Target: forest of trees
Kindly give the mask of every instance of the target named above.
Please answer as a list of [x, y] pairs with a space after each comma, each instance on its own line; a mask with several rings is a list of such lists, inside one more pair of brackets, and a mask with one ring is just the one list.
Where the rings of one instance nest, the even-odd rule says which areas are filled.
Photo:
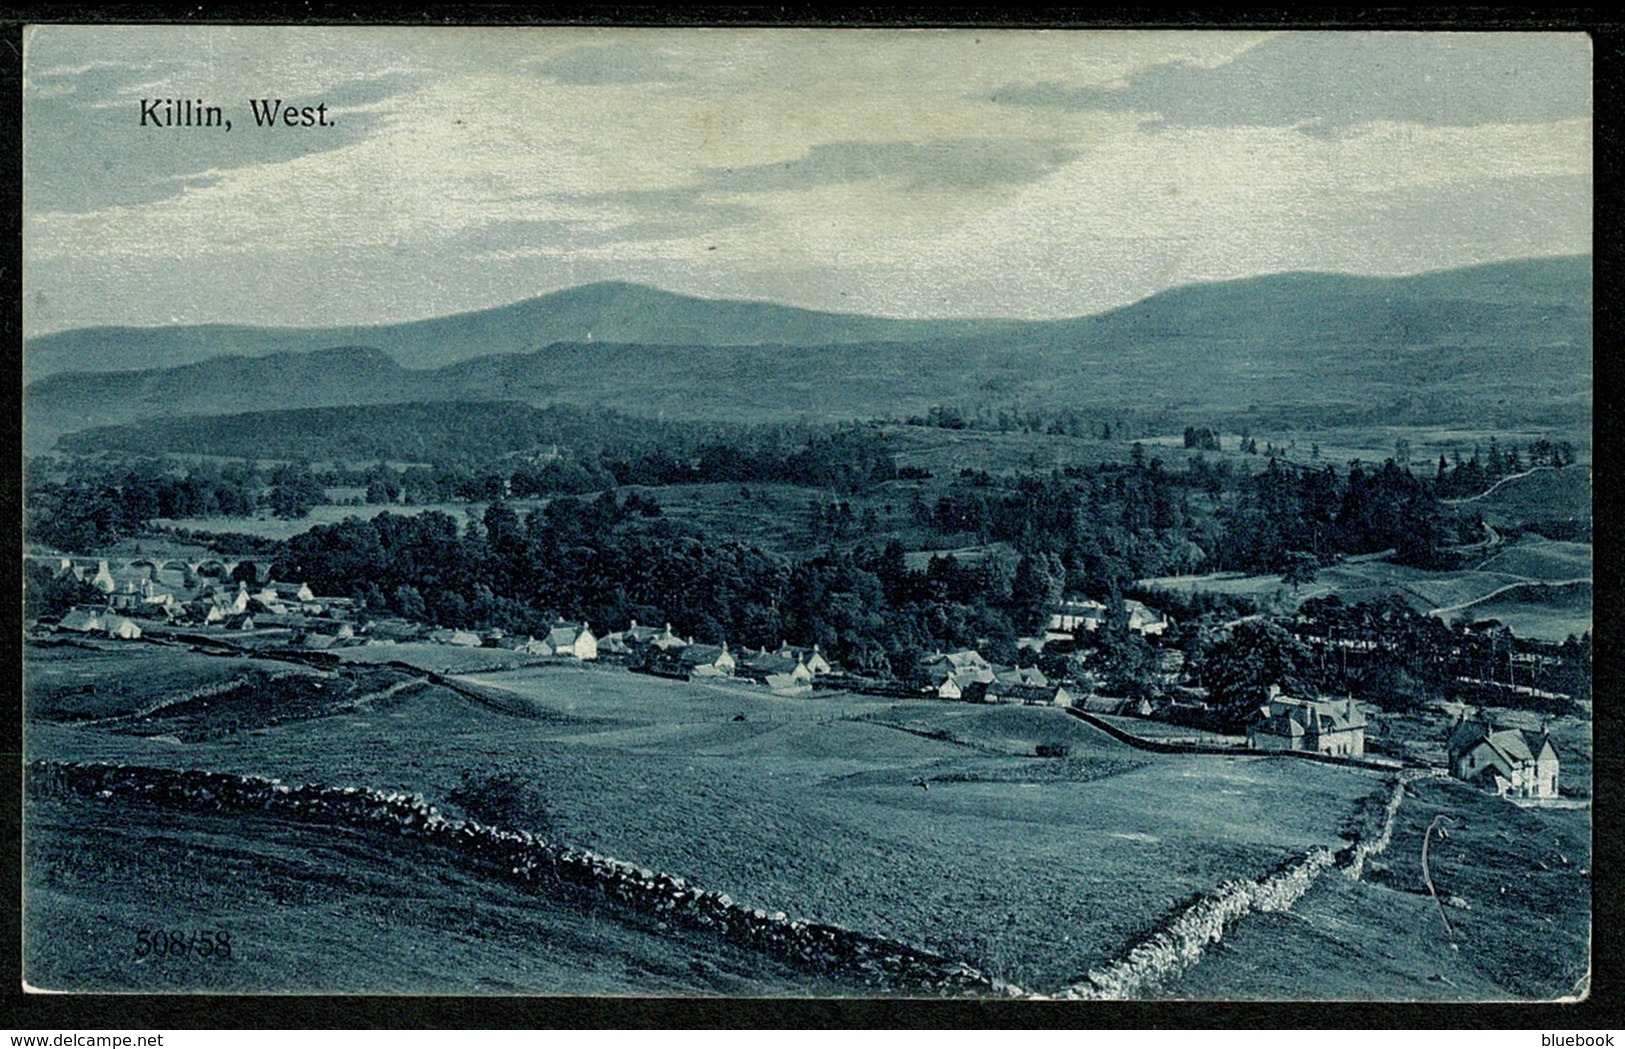
[[[1112, 610], [1107, 628], [1090, 640], [1089, 672], [1109, 688], [1130, 696], [1154, 688], [1156, 651], [1122, 623], [1122, 601], [1139, 578], [1212, 569], [1278, 573], [1294, 588], [1343, 556], [1393, 550], [1395, 560], [1423, 567], [1448, 567], [1452, 546], [1481, 538], [1477, 516], [1448, 509], [1440, 498], [1534, 466], [1566, 466], [1575, 454], [1566, 444], [1541, 441], [1510, 451], [1497, 441], [1422, 478], [1398, 463], [1305, 466], [1270, 457], [1257, 472], [1224, 457], [1205, 458], [1218, 439], [1206, 426], [1186, 431], [1194, 455], [1176, 471], [1135, 443], [1126, 461], [997, 476], [974, 468], [915, 491], [911, 522], [942, 545], [972, 542], [990, 547], [979, 560], [936, 557], [915, 570], [863, 497], [901, 476], [885, 437], [876, 427], [780, 428], [723, 435], [695, 431], [665, 447], [636, 444], [583, 456], [557, 447], [478, 465], [327, 465], [320, 471], [298, 458], [266, 469], [252, 462], [180, 461], [156, 458], [36, 459], [24, 464], [26, 538], [68, 551], [96, 550], [143, 531], [153, 519], [265, 514], [301, 518], [334, 487], [349, 487], [368, 503], [455, 502], [488, 504], [480, 520], [464, 528], [446, 513], [393, 514], [320, 526], [272, 547], [275, 575], [364, 601], [366, 608], [448, 626], [541, 633], [557, 615], [586, 619], [606, 631], [629, 621], [672, 622], [702, 641], [771, 647], [786, 639], [822, 645], [853, 670], [910, 678], [922, 652], [973, 645], [1002, 662], [1018, 660], [1016, 638], [1041, 631], [1045, 612], [1065, 595], [1095, 596]], [[1205, 646], [1177, 630], [1156, 644], [1184, 647], [1190, 670], [1234, 716], [1260, 681], [1370, 695], [1396, 707], [1459, 688], [1460, 679], [1589, 696], [1589, 645], [1554, 662], [1520, 657], [1510, 633], [1464, 632], [1395, 604], [1345, 607], [1334, 601], [1309, 601], [1294, 628], [1248, 622]], [[791, 484], [814, 490], [807, 517], [820, 553], [791, 559], [665, 518], [658, 498], [616, 488], [694, 483]], [[1244, 600], [1137, 595], [1188, 620], [1209, 613], [1237, 619], [1252, 611]], [[1326, 647], [1329, 636], [1382, 639], [1381, 651]], [[30, 600], [57, 605], [76, 596], [42, 584]], [[552, 497], [542, 508], [521, 516], [508, 498]], [[576, 415], [583, 437], [615, 416]]]
[[1213, 466], [1198, 454], [1181, 473], [1170, 472], [1135, 448], [1131, 463], [1067, 468], [1048, 475], [1030, 474], [1008, 480], [969, 470], [954, 482], [931, 509], [928, 521], [945, 533], [968, 532], [980, 539], [1057, 553], [1071, 572], [1109, 585], [1126, 586], [1131, 578], [1207, 570], [1280, 572], [1297, 563], [1329, 564], [1341, 556], [1396, 549], [1398, 561], [1424, 567], [1440, 567], [1448, 561], [1447, 545], [1481, 536], [1475, 519], [1457, 520], [1447, 516], [1425, 483], [1390, 460], [1374, 470], [1354, 462], [1341, 475], [1329, 465], [1319, 470], [1299, 469], [1273, 459], [1257, 474], [1238, 473], [1224, 460]]
[[492, 504], [481, 522], [462, 531], [451, 517], [434, 511], [408, 517], [391, 514], [315, 528], [284, 543], [272, 569], [277, 577], [304, 579], [320, 592], [355, 596], [374, 608], [445, 625], [541, 633], [557, 614], [586, 620], [606, 631], [631, 619], [680, 624], [698, 640], [773, 647], [786, 638], [824, 645], [855, 670], [908, 674], [919, 653], [938, 646], [965, 645], [992, 637], [1013, 655], [1017, 621], [1033, 611], [1014, 588], [1023, 566], [991, 561], [973, 566], [939, 557], [924, 572], [907, 569], [900, 545], [837, 550], [794, 562], [735, 542], [713, 541], [663, 518], [650, 516], [635, 502], [606, 494], [592, 500], [562, 499], [522, 517], [504, 503]]
[[[1399, 562], [1425, 567], [1446, 567], [1451, 546], [1482, 537], [1476, 517], [1447, 513], [1431, 484], [1389, 460], [1380, 466], [1302, 467], [1271, 458], [1256, 474], [1198, 453], [1176, 472], [1135, 444], [1127, 461], [1003, 476], [967, 469], [949, 483], [933, 485], [934, 502], [914, 502], [914, 523], [947, 541], [1005, 542], [1022, 552], [1056, 556], [1075, 590], [1080, 579], [1102, 593], [1147, 576], [1209, 570], [1287, 573], [1295, 586], [1341, 556], [1393, 549]], [[250, 463], [178, 462], [161, 459], [33, 461], [25, 473], [26, 534], [33, 540], [72, 552], [107, 546], [148, 526], [153, 519], [272, 514], [297, 520], [326, 500], [328, 487], [352, 488], [351, 501], [375, 504], [470, 503], [577, 495], [637, 486], [719, 483], [800, 485], [825, 494], [810, 501], [813, 540], [880, 543], [875, 512], [849, 502], [900, 476], [884, 436], [879, 430], [853, 425], [809, 435], [777, 430], [737, 444], [715, 439], [692, 446], [685, 456], [657, 448], [623, 458], [590, 460], [557, 454], [472, 468], [455, 466], [328, 465], [319, 473], [304, 459], [264, 469]]]
[[[852, 670], [912, 679], [921, 653], [972, 645], [997, 661], [1018, 662], [1017, 637], [1037, 631], [1047, 610], [1076, 584], [1060, 554], [1037, 551], [972, 563], [941, 556], [910, 570], [896, 541], [791, 560], [734, 542], [715, 541], [651, 513], [649, 503], [607, 494], [591, 500], [561, 499], [525, 516], [498, 502], [466, 529], [438, 511], [319, 526], [282, 544], [272, 565], [275, 577], [306, 580], [316, 591], [356, 597], [371, 609], [447, 626], [540, 633], [559, 615], [592, 622], [602, 633], [630, 621], [672, 622], [701, 642], [773, 647], [785, 639], [821, 645]], [[1116, 695], [1154, 692], [1156, 646], [1183, 646], [1193, 678], [1209, 688], [1222, 716], [1242, 718], [1265, 684], [1342, 694], [1356, 692], [1396, 710], [1457, 690], [1458, 677], [1480, 677], [1517, 683], [1582, 699], [1589, 697], [1589, 636], [1569, 644], [1583, 647], [1547, 663], [1511, 664], [1512, 651], [1546, 651], [1499, 630], [1473, 631], [1413, 612], [1396, 601], [1350, 606], [1335, 598], [1306, 601], [1301, 616], [1285, 625], [1250, 619], [1219, 635], [1176, 632], [1151, 644], [1124, 628], [1121, 592], [1105, 592], [1110, 611], [1106, 626], [1090, 640], [1089, 672]], [[1369, 648], [1328, 646], [1326, 638], [1375, 641]], [[1047, 657], [1052, 671], [1067, 669], [1064, 655]], [[1572, 708], [1564, 700], [1550, 705], [1555, 714]], [[1537, 698], [1520, 704], [1545, 710]]]
[[1189, 670], [1209, 691], [1209, 701], [1227, 727], [1238, 728], [1257, 705], [1264, 688], [1274, 683], [1290, 694], [1357, 695], [1390, 711], [1408, 711], [1427, 701], [1448, 697], [1467, 698], [1478, 704], [1514, 706], [1555, 715], [1571, 714], [1591, 699], [1592, 643], [1589, 632], [1556, 646], [1516, 638], [1503, 626], [1473, 628], [1415, 612], [1395, 598], [1349, 604], [1334, 596], [1306, 601], [1294, 618], [1285, 621], [1249, 620], [1195, 648]]

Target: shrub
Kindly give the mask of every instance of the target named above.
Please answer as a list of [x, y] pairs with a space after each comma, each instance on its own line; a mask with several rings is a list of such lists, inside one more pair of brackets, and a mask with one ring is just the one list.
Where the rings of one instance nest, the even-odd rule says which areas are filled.
[[460, 786], [448, 793], [447, 799], [482, 823], [513, 828], [521, 828], [549, 838], [553, 829], [541, 792], [524, 778], [510, 770], [488, 774], [469, 772], [464, 774]]

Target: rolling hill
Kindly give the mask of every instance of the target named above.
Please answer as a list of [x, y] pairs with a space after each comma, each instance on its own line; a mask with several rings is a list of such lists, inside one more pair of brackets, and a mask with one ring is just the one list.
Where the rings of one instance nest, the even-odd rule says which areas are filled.
[[[743, 420], [893, 416], [936, 405], [1017, 404], [1048, 407], [1175, 407], [1195, 413], [1238, 413], [1259, 406], [1310, 415], [1337, 411], [1373, 421], [1568, 424], [1589, 420], [1592, 377], [1590, 259], [1581, 257], [1523, 261], [1403, 278], [1287, 274], [1175, 289], [1098, 316], [1052, 321], [897, 321], [816, 313], [763, 304], [698, 300], [629, 285], [596, 285], [483, 313], [346, 333], [345, 349], [286, 349], [294, 342], [338, 338], [337, 332], [242, 330], [209, 346], [285, 348], [130, 371], [90, 370], [39, 377], [26, 388], [25, 441], [34, 452], [73, 430], [156, 418], [294, 408], [441, 400], [510, 400], [607, 406], [646, 415]], [[35, 372], [76, 359], [106, 361], [117, 341], [107, 328], [31, 341]], [[205, 353], [199, 329], [153, 329], [133, 341], [126, 359]], [[592, 331], [593, 341], [557, 339], [565, 329]]]
[[436, 367], [475, 357], [529, 351], [555, 343], [596, 341], [664, 345], [752, 346], [773, 343], [797, 345], [845, 344], [878, 341], [928, 341], [992, 333], [1022, 326], [1020, 321], [905, 320], [820, 312], [759, 302], [695, 298], [630, 283], [604, 282], [572, 288], [501, 307], [402, 324], [319, 328], [268, 328], [216, 325], [145, 328], [101, 327], [71, 330], [26, 340], [25, 380], [68, 372], [104, 372], [176, 367], [222, 357], [260, 357], [352, 345], [379, 348], [408, 368]]

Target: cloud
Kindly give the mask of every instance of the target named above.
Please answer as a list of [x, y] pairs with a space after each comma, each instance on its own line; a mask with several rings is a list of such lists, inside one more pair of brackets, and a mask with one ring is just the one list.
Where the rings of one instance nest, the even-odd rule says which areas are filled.
[[[878, 192], [973, 194], [986, 189], [1020, 186], [1044, 178], [1074, 159], [1078, 152], [1058, 142], [967, 138], [925, 143], [844, 141], [818, 144], [791, 160], [729, 168], [701, 167], [687, 181], [659, 188], [551, 194], [548, 199], [559, 208], [596, 215], [597, 222], [575, 224], [568, 233], [573, 246], [581, 248], [682, 239], [768, 223], [771, 209], [798, 195], [868, 185]], [[516, 225], [484, 226], [499, 241]], [[493, 243], [491, 250], [509, 250]]]
[[[1442, 59], [1432, 41], [1382, 35], [1080, 34], [685, 32], [139, 27], [134, 36], [46, 26], [26, 39], [25, 323], [31, 331], [93, 323], [235, 320], [263, 323], [371, 323], [490, 305], [593, 279], [647, 280], [676, 290], [908, 315], [1080, 313], [1121, 303], [1170, 284], [1298, 267], [1383, 273], [1584, 249], [1589, 244], [1591, 145], [1588, 44], [1582, 37], [1521, 42], [1461, 35]], [[320, 134], [135, 135], [135, 98], [160, 97], [303, 97], [344, 105], [339, 127]], [[1442, 103], [1437, 82], [1445, 65], [1457, 71]], [[1571, 115], [1512, 125], [1508, 116]], [[1497, 68], [1514, 78], [1493, 91]]]
[[1169, 126], [1296, 126], [1315, 131], [1383, 120], [1437, 126], [1467, 126], [1492, 123], [1543, 123], [1591, 116], [1591, 44], [1580, 34], [1327, 33], [1311, 32], [1280, 35], [1217, 67], [1206, 68], [1190, 62], [1172, 62], [1144, 69], [1116, 86], [1078, 86], [1055, 80], [1007, 83], [985, 97], [1000, 105], [1072, 111], [1125, 111], [1142, 113]]
[[967, 138], [923, 143], [846, 141], [817, 144], [795, 160], [730, 169], [706, 168], [704, 190], [752, 193], [804, 190], [823, 186], [879, 180], [900, 180], [908, 190], [971, 190], [1032, 182], [1049, 174], [1077, 156], [1076, 151], [1059, 142]]
[[674, 82], [684, 78], [672, 68], [668, 55], [660, 51], [631, 45], [577, 46], [529, 66], [536, 74], [560, 84], [583, 86]]

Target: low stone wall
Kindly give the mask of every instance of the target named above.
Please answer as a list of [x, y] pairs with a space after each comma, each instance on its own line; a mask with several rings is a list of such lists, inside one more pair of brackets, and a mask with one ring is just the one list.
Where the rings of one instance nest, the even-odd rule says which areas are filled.
[[1297, 902], [1327, 868], [1341, 868], [1352, 879], [1359, 880], [1367, 859], [1386, 850], [1408, 783], [1437, 774], [1432, 770], [1406, 770], [1396, 775], [1386, 803], [1356, 841], [1335, 852], [1319, 846], [1261, 879], [1229, 881], [1184, 908], [1110, 964], [1089, 973], [1084, 980], [1064, 990], [1059, 997], [1074, 999], [1127, 999], [1145, 996], [1147, 991], [1200, 960], [1208, 945], [1219, 942], [1228, 928], [1251, 911], [1283, 912]]
[[1408, 784], [1422, 778], [1429, 778], [1438, 774], [1435, 770], [1407, 769], [1397, 775], [1389, 798], [1382, 811], [1383, 815], [1379, 826], [1362, 835], [1358, 841], [1346, 847], [1337, 854], [1338, 866], [1345, 870], [1351, 880], [1360, 880], [1366, 860], [1385, 851], [1391, 842], [1393, 828]]
[[1148, 990], [1197, 962], [1208, 945], [1220, 941], [1226, 929], [1250, 911], [1285, 911], [1298, 900], [1334, 858], [1329, 849], [1317, 848], [1272, 874], [1256, 881], [1236, 880], [1225, 883], [1181, 911], [1111, 964], [1090, 972], [1084, 980], [1063, 991], [1058, 997], [1069, 999], [1131, 999], [1143, 996]]
[[1019, 996], [1024, 992], [963, 964], [907, 945], [838, 926], [792, 919], [783, 913], [745, 907], [723, 894], [692, 887], [685, 880], [586, 851], [550, 844], [528, 832], [502, 830], [470, 820], [447, 818], [420, 796], [352, 787], [288, 786], [274, 779], [137, 766], [36, 761], [27, 766], [27, 789], [37, 796], [78, 796], [196, 812], [264, 813], [315, 825], [336, 825], [375, 830], [434, 841], [484, 865], [501, 876], [520, 883], [565, 885], [595, 894], [657, 921], [704, 931], [819, 972], [894, 992], [951, 995]]
[[[226, 694], [243, 687], [247, 683], [243, 675], [233, 676], [179, 693], [164, 696], [136, 710], [95, 720], [88, 724], [112, 724], [135, 721], [149, 717], [169, 707]], [[300, 672], [290, 670], [269, 673], [264, 683], [270, 684], [292, 677], [306, 676]]]

